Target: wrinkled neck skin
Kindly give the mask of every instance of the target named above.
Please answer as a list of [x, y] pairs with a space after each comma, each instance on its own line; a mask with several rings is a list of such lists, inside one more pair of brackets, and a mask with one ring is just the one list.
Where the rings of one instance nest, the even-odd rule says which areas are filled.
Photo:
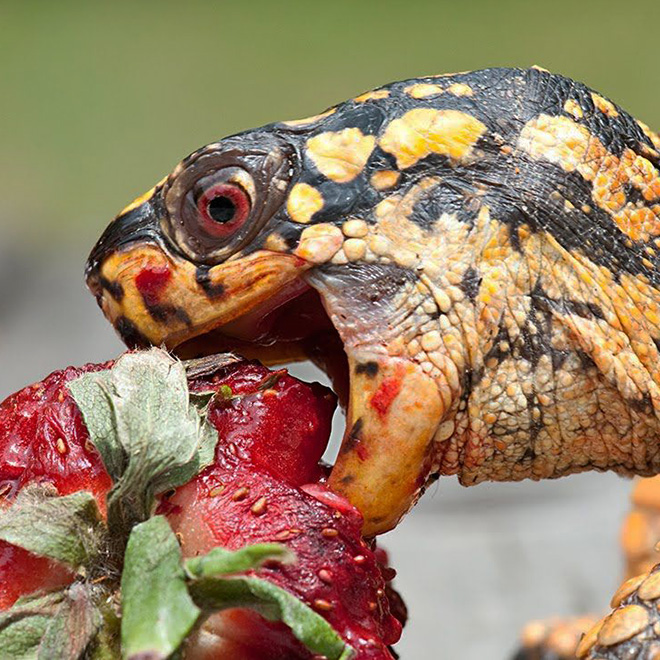
[[[638, 347], [649, 338], [634, 321], [640, 316], [631, 298], [633, 279], [620, 284], [585, 258], [576, 259], [547, 233], [526, 233], [514, 249], [506, 227], [483, 210], [472, 228], [444, 214], [428, 233], [395, 214], [370, 227], [366, 240], [372, 263], [327, 265], [311, 271], [305, 278], [322, 293], [330, 318], [341, 336], [349, 362], [353, 396], [349, 410], [347, 435], [352, 456], [344, 462], [341, 455], [332, 477], [339, 487], [350, 491], [352, 473], [361, 469], [355, 456], [363, 442], [363, 458], [373, 460], [372, 452], [384, 456], [384, 465], [373, 473], [376, 480], [387, 478], [388, 466], [398, 466], [413, 453], [418, 470], [415, 484], [418, 489], [433, 475], [456, 475], [464, 486], [489, 481], [554, 478], [591, 469], [613, 470], [622, 475], [658, 473], [660, 458], [656, 449], [660, 431], [657, 413], [657, 368]], [[428, 428], [408, 429], [416, 402]], [[381, 437], [389, 433], [400, 438], [388, 447]], [[658, 305], [658, 294], [648, 289], [654, 305]], [[587, 278], [596, 286], [583, 285]]]

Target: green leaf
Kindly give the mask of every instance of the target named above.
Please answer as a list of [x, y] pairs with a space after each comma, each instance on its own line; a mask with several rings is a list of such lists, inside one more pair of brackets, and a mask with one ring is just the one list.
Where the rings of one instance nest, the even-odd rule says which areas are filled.
[[36, 660], [40, 643], [46, 630], [54, 615], [58, 610], [64, 598], [63, 590], [41, 596], [21, 599], [10, 609], [0, 613], [0, 648], [7, 658], [12, 658], [16, 660]]
[[9, 610], [0, 614], [0, 643], [1, 657], [19, 660], [81, 660], [97, 633], [102, 619], [93, 602], [87, 585], [77, 583], [60, 591], [21, 599]]
[[102, 620], [101, 616], [93, 602], [87, 585], [75, 583], [66, 591], [66, 595], [57, 612], [51, 619], [45, 631], [39, 647], [38, 660], [49, 660], [56, 658], [63, 660], [77, 660], [81, 658], [98, 632]]
[[258, 568], [268, 561], [274, 560], [280, 563], [291, 563], [295, 560], [295, 556], [286, 546], [276, 543], [264, 543], [244, 547], [235, 551], [231, 551], [220, 547], [215, 548], [206, 555], [185, 560], [184, 569], [191, 579], [196, 579], [221, 575], [240, 573]]
[[94, 496], [90, 493], [81, 491], [66, 496], [58, 497], [55, 490], [42, 485], [34, 484], [22, 489], [13, 505], [0, 512], [0, 540], [19, 546], [35, 554], [57, 560], [76, 569], [90, 564], [98, 555], [104, 536], [104, 526]]
[[182, 566], [181, 551], [176, 538], [165, 517], [156, 516], [133, 528], [126, 550], [124, 568], [121, 581], [122, 605], [121, 637], [122, 641], [122, 656], [127, 659], [136, 658], [143, 654], [151, 660], [166, 658], [176, 651], [200, 618], [200, 611], [189, 595]]
[[248, 608], [256, 611], [269, 620], [283, 621], [291, 630], [295, 637], [313, 653], [324, 656], [329, 660], [347, 660], [353, 657], [355, 651], [346, 644], [327, 621], [294, 595], [266, 580], [252, 577], [207, 577], [191, 581], [189, 587], [191, 595], [196, 604], [208, 613], [233, 608]]
[[123, 354], [110, 370], [83, 375], [69, 384], [69, 388], [82, 413], [92, 441], [97, 448], [115, 484], [108, 497], [108, 521], [112, 530], [120, 528], [126, 536], [133, 525], [147, 519], [152, 513], [156, 494], [184, 484], [213, 461], [217, 432], [200, 414], [190, 399], [184, 365], [159, 348], [143, 352]]
[[83, 416], [90, 438], [100, 455], [107, 471], [113, 482], [117, 481], [124, 472], [127, 457], [123, 447], [118, 441], [115, 420], [115, 413], [110, 392], [111, 369], [96, 372], [85, 374], [67, 384], [69, 390]]

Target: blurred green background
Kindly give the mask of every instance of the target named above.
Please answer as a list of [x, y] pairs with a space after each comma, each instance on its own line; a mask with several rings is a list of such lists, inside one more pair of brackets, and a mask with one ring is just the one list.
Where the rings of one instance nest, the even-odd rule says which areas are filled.
[[30, 240], [30, 246], [52, 249], [54, 240], [90, 245], [113, 213], [164, 175], [178, 160], [198, 146], [232, 132], [271, 121], [309, 115], [356, 93], [396, 79], [496, 65], [541, 66], [587, 82], [651, 125], [660, 126], [660, 1], [621, 2], [566, 0], [535, 2], [512, 0], [435, 1], [227, 2], [222, 1], [88, 2], [61, 0], [54, 2], [0, 2], [0, 69], [2, 116], [0, 124], [0, 226]]
[[[233, 132], [280, 119], [304, 117], [358, 93], [396, 79], [496, 65], [541, 66], [584, 81], [656, 128], [660, 128], [660, 0], [561, 0], [538, 2], [513, 0], [266, 2], [183, 1], [137, 2], [0, 0], [0, 398], [66, 364], [109, 359], [123, 348], [83, 287], [82, 268], [88, 251], [115, 212], [166, 174], [181, 158], [199, 146]], [[618, 524], [627, 506], [627, 484], [613, 475], [590, 474], [554, 482], [486, 485], [464, 490], [452, 479], [442, 479], [386, 543], [399, 570], [398, 585], [411, 608], [411, 620], [399, 649], [403, 660], [504, 660], [515, 646], [517, 632], [527, 619], [603, 610], [619, 580]]]

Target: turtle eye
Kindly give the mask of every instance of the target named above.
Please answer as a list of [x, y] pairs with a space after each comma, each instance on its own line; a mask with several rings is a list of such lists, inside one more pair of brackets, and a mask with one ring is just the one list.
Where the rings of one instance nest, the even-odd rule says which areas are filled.
[[196, 203], [199, 214], [200, 222], [204, 231], [210, 235], [219, 238], [228, 237], [237, 231], [245, 222], [249, 215], [251, 207], [251, 201], [247, 192], [238, 184], [227, 182], [222, 182], [211, 186], [199, 196]]
[[215, 265], [235, 255], [253, 240], [282, 205], [287, 186], [293, 175], [293, 149], [278, 138], [265, 133], [259, 133], [252, 137], [241, 135], [203, 148], [183, 161], [164, 184], [158, 198], [163, 235], [187, 258], [197, 264]]

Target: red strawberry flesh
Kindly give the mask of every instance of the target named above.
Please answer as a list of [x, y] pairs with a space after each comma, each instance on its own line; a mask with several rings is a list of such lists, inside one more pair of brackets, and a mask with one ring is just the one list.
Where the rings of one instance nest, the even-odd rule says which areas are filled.
[[89, 436], [81, 414], [65, 384], [85, 373], [109, 368], [109, 364], [87, 365], [80, 368], [68, 368], [51, 374], [43, 380], [12, 395], [0, 404], [0, 493], [10, 500], [26, 483], [52, 483], [61, 495], [84, 490], [92, 492], [101, 506], [105, 507], [105, 494], [111, 486], [111, 481], [95, 449], [89, 442]]

